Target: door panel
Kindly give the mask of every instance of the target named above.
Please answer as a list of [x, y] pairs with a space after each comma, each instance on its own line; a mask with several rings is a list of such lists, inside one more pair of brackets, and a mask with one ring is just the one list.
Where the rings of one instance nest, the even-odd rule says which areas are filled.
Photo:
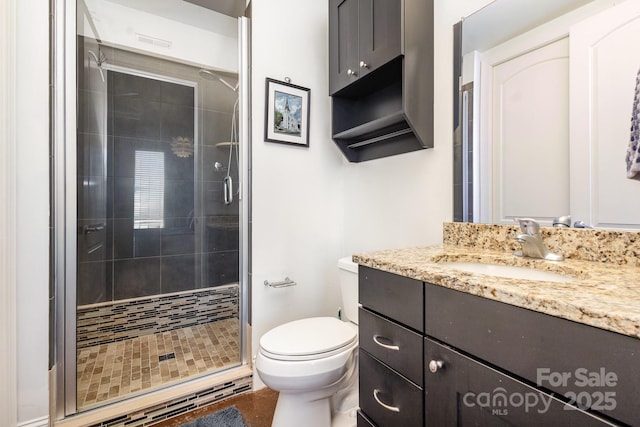
[[630, 41], [640, 39], [640, 2], [624, 2], [572, 27], [570, 35], [571, 42], [571, 156], [572, 215], [596, 227], [640, 228], [640, 199], [638, 195], [640, 188], [640, 176], [636, 175], [637, 179], [627, 179], [625, 157], [630, 138], [630, 125], [640, 54], [629, 46]]
[[569, 76], [568, 39], [564, 39], [518, 56], [494, 67], [492, 89], [492, 118], [493, 167], [489, 169], [492, 176], [494, 200], [492, 222], [513, 224], [513, 219], [519, 217], [532, 217], [544, 223], [558, 216], [569, 212], [569, 105], [568, 80]]

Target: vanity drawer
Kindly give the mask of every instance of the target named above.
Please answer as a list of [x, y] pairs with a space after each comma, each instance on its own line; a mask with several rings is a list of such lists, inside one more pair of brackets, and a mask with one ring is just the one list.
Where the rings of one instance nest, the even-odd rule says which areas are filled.
[[359, 313], [359, 343], [360, 347], [418, 385], [423, 386], [423, 366], [422, 362], [423, 344], [423, 336], [416, 333], [398, 324], [388, 320], [368, 310], [360, 308]]
[[359, 383], [359, 394], [360, 408], [375, 425], [382, 426], [423, 427], [423, 394], [421, 389], [386, 366], [360, 348], [359, 359], [360, 366]]
[[[640, 340], [623, 335], [492, 300], [430, 284], [425, 284], [425, 326], [426, 334], [477, 357], [540, 386], [570, 398], [580, 395], [583, 403], [591, 404], [592, 409], [631, 425], [640, 425], [640, 411], [638, 411], [637, 388], [640, 383]], [[586, 378], [592, 378], [598, 384], [588, 382]], [[608, 393], [609, 399], [601, 399]]]
[[357, 413], [357, 427], [377, 427], [361, 412], [363, 411], [358, 410]]
[[424, 289], [423, 282], [395, 274], [381, 271], [364, 266], [359, 266], [359, 301], [365, 307], [373, 311], [395, 320], [418, 331], [422, 332], [424, 323], [424, 309], [423, 305], [424, 297]]

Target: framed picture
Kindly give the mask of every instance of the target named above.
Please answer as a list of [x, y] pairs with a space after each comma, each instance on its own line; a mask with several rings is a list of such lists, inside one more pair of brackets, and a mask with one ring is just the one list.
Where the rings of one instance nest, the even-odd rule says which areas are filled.
[[310, 89], [288, 83], [266, 78], [266, 87], [265, 126], [265, 140], [270, 142], [283, 143], [309, 147], [309, 107]]

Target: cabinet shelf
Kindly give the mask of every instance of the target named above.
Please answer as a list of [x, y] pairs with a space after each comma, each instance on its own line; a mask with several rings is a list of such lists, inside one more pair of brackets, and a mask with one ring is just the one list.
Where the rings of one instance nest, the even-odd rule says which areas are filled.
[[333, 138], [338, 139], [351, 139], [361, 137], [384, 128], [404, 122], [404, 115], [402, 111], [397, 111], [390, 114], [359, 125], [354, 127], [337, 133], [333, 135]]

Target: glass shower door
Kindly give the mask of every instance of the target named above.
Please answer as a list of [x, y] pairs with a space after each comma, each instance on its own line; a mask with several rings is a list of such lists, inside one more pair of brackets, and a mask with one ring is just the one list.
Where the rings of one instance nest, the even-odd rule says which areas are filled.
[[67, 344], [66, 414], [83, 411], [240, 365], [243, 361], [241, 345], [241, 270], [242, 248], [240, 188], [242, 178], [238, 134], [238, 74], [232, 71], [201, 69], [179, 60], [110, 42], [105, 19], [95, 19], [102, 7], [112, 2], [98, 0], [79, 3], [77, 45], [77, 107], [76, 184], [75, 288], [66, 303], [75, 307], [75, 320], [67, 319], [67, 331], [75, 330], [73, 345]]

